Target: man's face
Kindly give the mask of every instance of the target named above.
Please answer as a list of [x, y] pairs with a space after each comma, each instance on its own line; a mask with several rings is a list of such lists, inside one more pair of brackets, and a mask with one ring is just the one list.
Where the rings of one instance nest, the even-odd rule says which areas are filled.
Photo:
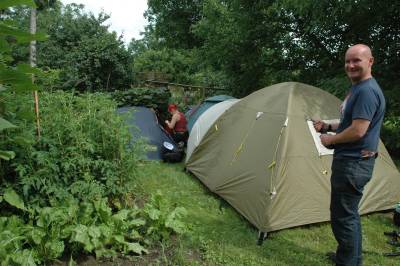
[[349, 77], [353, 84], [357, 83], [370, 77], [371, 77], [371, 67], [373, 63], [373, 57], [366, 50], [361, 47], [354, 46], [349, 48], [345, 56], [345, 70], [348, 77]]

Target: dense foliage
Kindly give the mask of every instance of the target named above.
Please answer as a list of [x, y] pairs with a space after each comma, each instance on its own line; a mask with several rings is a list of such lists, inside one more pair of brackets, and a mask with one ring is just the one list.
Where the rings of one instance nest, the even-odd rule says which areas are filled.
[[[98, 93], [77, 95], [64, 91], [44, 92], [40, 93], [41, 137], [36, 136], [32, 94], [27, 92], [40, 88], [33, 83], [32, 74], [41, 77], [43, 83], [53, 81], [46, 81], [46, 73], [23, 64], [11, 65], [15, 61], [12, 57], [9, 42], [10, 38], [21, 44], [40, 37], [17, 30], [15, 24], [0, 20], [0, 95], [1, 99], [0, 126], [0, 257], [1, 265], [41, 265], [64, 256], [70, 256], [72, 265], [74, 257], [83, 253], [91, 253], [99, 257], [110, 257], [118, 254], [131, 255], [139, 255], [148, 252], [147, 248], [159, 241], [167, 240], [172, 233], [184, 233], [185, 225], [179, 221], [186, 210], [163, 201], [161, 194], [147, 195], [139, 189], [136, 180], [138, 168], [145, 150], [144, 141], [138, 140], [132, 143], [129, 131], [123, 120], [116, 112], [116, 103], [107, 95]], [[33, 0], [20, 0], [18, 3], [34, 6]], [[1, 2], [0, 9], [5, 8], [12, 4]], [[138, 200], [141, 204], [141, 208], [137, 207]]]
[[[13, 178], [17, 179], [26, 201], [41, 206], [47, 206], [52, 201], [64, 201], [71, 197], [79, 200], [86, 199], [92, 199], [123, 194], [133, 189], [128, 186], [135, 174], [135, 168], [141, 152], [133, 150], [126, 150], [126, 144], [129, 140], [129, 133], [124, 128], [123, 120], [115, 115], [115, 105], [103, 96], [87, 94], [80, 97], [74, 96], [69, 93], [55, 92], [51, 94], [41, 94], [41, 117], [42, 137], [37, 141], [32, 138], [26, 143], [11, 143], [17, 155], [10, 166], [16, 173]], [[21, 95], [8, 100], [16, 110], [24, 105], [33, 106], [30, 95], [25, 96]], [[11, 121], [19, 127], [12, 134], [31, 132], [31, 126], [24, 121]], [[11, 173], [5, 173], [9, 177], [14, 175]]]
[[120, 91], [116, 91], [112, 93], [112, 97], [116, 100], [119, 106], [145, 106], [151, 108], [157, 108], [166, 110], [171, 94], [165, 87], [153, 88], [148, 88], [144, 87], [142, 88], [133, 88], [128, 90]]
[[[375, 61], [373, 72], [381, 85], [388, 101], [388, 106], [383, 137], [388, 147], [394, 152], [399, 149], [396, 140], [399, 135], [398, 121], [400, 116], [399, 99], [395, 91], [399, 89], [399, 61], [394, 59], [400, 55], [399, 45], [400, 41], [400, 3], [395, 1], [389, 3], [380, 1], [321, 1], [309, 0], [305, 1], [285, 0], [278, 1], [212, 0], [195, 1], [191, 4], [184, 2], [168, 0], [148, 1], [149, 26], [142, 42], [151, 47], [170, 49], [180, 49], [184, 46], [191, 55], [197, 67], [197, 73], [207, 73], [206, 68], [214, 75], [218, 75], [223, 87], [228, 88], [237, 96], [241, 97], [268, 85], [286, 81], [297, 81], [317, 86], [327, 90], [342, 98], [346, 93], [350, 85], [343, 71], [343, 55], [349, 45], [362, 42], [370, 45], [374, 53]], [[185, 10], [185, 23], [176, 23], [175, 16]], [[178, 40], [183, 40], [191, 40], [190, 45], [182, 46]], [[211, 79], [204, 78], [200, 80], [205, 84]], [[142, 49], [136, 57], [147, 52]], [[169, 28], [177, 29], [173, 31], [164, 30]]]
[[145, 14], [149, 22], [158, 26], [154, 28], [154, 34], [156, 38], [162, 38], [167, 45], [168, 46], [177, 48], [190, 49], [198, 46], [200, 41], [199, 37], [192, 32], [192, 28], [201, 18], [203, 0], [186, 0], [182, 1], [160, 0], [148, 0], [148, 9]]
[[[156, 199], [149, 201], [142, 210], [135, 206], [136, 197], [134, 192], [138, 190], [135, 177], [144, 146], [140, 141], [129, 147], [130, 135], [122, 119], [115, 112], [116, 104], [104, 95], [90, 94], [79, 96], [63, 92], [41, 93], [42, 135], [39, 141], [35, 140], [33, 124], [30, 119], [9, 120], [19, 127], [4, 135], [1, 146], [12, 148], [16, 155], [14, 159], [3, 164], [0, 189], [2, 214], [0, 220], [0, 243], [1, 249], [0, 260], [12, 263], [26, 264], [28, 259], [35, 263], [52, 260], [68, 252], [74, 256], [82, 251], [95, 253], [97, 257], [114, 256], [118, 251], [127, 254], [140, 254], [146, 251], [145, 247], [161, 237], [166, 238], [173, 232], [182, 232], [185, 228], [178, 220], [185, 211], [180, 208], [175, 208]], [[9, 111], [16, 114], [21, 106], [33, 106], [30, 95], [8, 95]]]
[[[37, 63], [39, 67], [46, 69], [59, 70], [58, 77], [56, 81], [56, 87], [63, 89], [75, 89], [79, 91], [110, 91], [127, 88], [132, 81], [131, 57], [124, 45], [122, 38], [118, 37], [115, 32], [109, 33], [107, 24], [109, 16], [102, 12], [96, 17], [92, 14], [85, 12], [82, 5], [71, 4], [64, 7], [59, 3], [52, 7], [38, 12], [38, 30], [47, 34], [48, 38], [46, 42], [39, 42], [37, 46]], [[20, 8], [10, 14], [19, 22], [21, 28], [28, 28], [29, 15], [26, 9]], [[18, 46], [13, 49], [15, 60], [26, 60], [28, 51], [26, 46]]]
[[[97, 16], [85, 12], [83, 5], [62, 5], [58, 0], [2, 0], [0, 4], [0, 258], [2, 265], [29, 265], [44, 264], [62, 256], [74, 258], [77, 254], [88, 253], [101, 257], [109, 257], [117, 254], [134, 255], [146, 253], [155, 242], [167, 240], [174, 233], [183, 233], [187, 227], [181, 222], [186, 210], [169, 201], [159, 192], [149, 195], [137, 184], [138, 170], [144, 165], [141, 159], [146, 146], [139, 140], [132, 145], [127, 127], [115, 112], [117, 105], [145, 105], [166, 111], [166, 104], [172, 101], [183, 107], [198, 99], [178, 87], [169, 91], [161, 89], [132, 88], [139, 80], [140, 73], [161, 72], [172, 82], [215, 87], [240, 97], [266, 86], [283, 81], [298, 81], [318, 86], [340, 97], [344, 96], [350, 84], [343, 71], [343, 54], [349, 45], [361, 42], [371, 45], [375, 58], [374, 73], [384, 90], [388, 104], [382, 137], [391, 152], [400, 156], [400, 102], [399, 85], [400, 2], [370, 0], [348, 1], [285, 0], [273, 1], [217, 0], [149, 0], [146, 15], [149, 22], [142, 40], [133, 40], [126, 48], [120, 36], [107, 30], [108, 15], [102, 13]], [[31, 91], [40, 89], [41, 138], [37, 138]], [[28, 65], [28, 43], [37, 39], [37, 69]], [[28, 35], [30, 8], [38, 8], [37, 22], [39, 34]]]

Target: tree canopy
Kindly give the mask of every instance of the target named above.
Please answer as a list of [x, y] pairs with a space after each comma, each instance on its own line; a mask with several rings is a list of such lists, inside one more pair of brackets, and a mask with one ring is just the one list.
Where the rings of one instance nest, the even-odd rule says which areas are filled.
[[[74, 4], [63, 6], [59, 3], [50, 8], [38, 12], [38, 30], [47, 34], [48, 38], [46, 42], [39, 42], [37, 49], [37, 65], [42, 68], [60, 70], [58, 87], [64, 89], [69, 89], [73, 88], [82, 91], [109, 91], [117, 89], [124, 89], [130, 85], [132, 78], [131, 63], [132, 59], [129, 53], [125, 47], [121, 37], [114, 32], [109, 32], [107, 22], [109, 16], [104, 13], [100, 13], [97, 17], [92, 14], [85, 11], [83, 5], [78, 5]], [[16, 9], [13, 17], [18, 17], [19, 23], [21, 28], [27, 27], [28, 17], [26, 10], [22, 9]], [[15, 59], [22, 60], [27, 58], [27, 48], [19, 46], [15, 48]]]
[[[238, 95], [245, 95], [260, 88], [280, 81], [295, 80], [316, 85], [333, 84], [329, 81], [343, 77], [343, 55], [349, 45], [362, 42], [370, 45], [376, 58], [374, 73], [379, 76], [382, 86], [392, 90], [399, 78], [392, 69], [398, 69], [398, 63], [395, 59], [399, 52], [398, 42], [400, 37], [398, 24], [400, 5], [397, 1], [389, 2], [360, 0], [348, 1], [322, 1], [308, 0], [304, 1], [286, 0], [279, 1], [211, 0], [192, 1], [190, 5], [184, 1], [148, 1], [149, 6], [148, 17], [155, 34], [164, 46], [170, 48], [195, 48], [201, 50], [200, 62], [205, 61], [217, 71], [222, 70], [230, 79], [230, 85]], [[176, 19], [183, 9], [186, 13], [180, 19]], [[182, 45], [193, 35], [190, 45]], [[337, 88], [331, 88], [332, 92]]]

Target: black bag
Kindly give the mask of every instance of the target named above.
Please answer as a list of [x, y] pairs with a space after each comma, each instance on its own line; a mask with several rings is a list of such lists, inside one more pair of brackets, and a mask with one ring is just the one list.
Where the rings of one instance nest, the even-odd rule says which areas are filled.
[[164, 143], [162, 146], [161, 153], [162, 160], [165, 162], [172, 163], [177, 163], [182, 161], [184, 156], [184, 149], [177, 147], [171, 143], [165, 142]]

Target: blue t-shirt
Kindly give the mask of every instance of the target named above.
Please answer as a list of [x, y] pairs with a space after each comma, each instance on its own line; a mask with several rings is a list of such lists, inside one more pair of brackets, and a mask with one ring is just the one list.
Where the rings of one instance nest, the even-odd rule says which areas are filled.
[[385, 99], [379, 85], [373, 77], [353, 85], [351, 88], [349, 93], [342, 105], [341, 118], [337, 133], [340, 133], [351, 125], [353, 120], [358, 119], [370, 120], [370, 124], [365, 135], [360, 139], [354, 142], [348, 143], [335, 144], [334, 158], [345, 157], [352, 157], [361, 158], [361, 150], [373, 151], [377, 151], [381, 127], [385, 111]]

